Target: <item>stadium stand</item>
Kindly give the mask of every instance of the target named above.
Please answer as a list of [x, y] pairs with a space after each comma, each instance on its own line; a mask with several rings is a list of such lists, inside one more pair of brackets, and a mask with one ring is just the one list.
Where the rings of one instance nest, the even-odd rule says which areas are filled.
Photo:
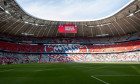
[[2, 34], [0, 34], [0, 39], [6, 41], [7, 41], [18, 43], [22, 43], [20, 42], [25, 43], [29, 43], [27, 42], [35, 44], [38, 43], [46, 44], [48, 43], [53, 44], [51, 43], [58, 44], [62, 44], [66, 43], [75, 44], [83, 44], [87, 43], [96, 44], [106, 44], [115, 43], [128, 41], [139, 40], [140, 38], [140, 33], [136, 33], [134, 34], [129, 34], [121, 36], [103, 37], [105, 38], [53, 38], [49, 37], [51, 38], [47, 38], [39, 37], [41, 38], [37, 37], [23, 37], [19, 36], [18, 38], [18, 36], [14, 36], [10, 35], [10, 36]]
[[[27, 63], [45, 63], [64, 62], [140, 62], [140, 54], [139, 49], [140, 51], [140, 45], [139, 34], [137, 33], [138, 34], [129, 35], [122, 37], [114, 37], [110, 39], [108, 38], [98, 38], [98, 40], [96, 39], [90, 39], [86, 40], [88, 41], [88, 43], [83, 38], [77, 39], [78, 38], [70, 39], [66, 39], [66, 38], [49, 40], [51, 44], [37, 45], [39, 44], [34, 45], [32, 44], [14, 43], [4, 41], [0, 41], [0, 64], [8, 64]], [[40, 40], [40, 38], [32, 38], [32, 41], [36, 42]], [[93, 42], [96, 41], [100, 41], [96, 44], [97, 43], [88, 45], [89, 42]], [[100, 43], [104, 41], [113, 42], [109, 44], [103, 43], [105, 44]], [[65, 43], [70, 43], [68, 42], [76, 43], [74, 44], [67, 44]], [[82, 43], [82, 42], [87, 44], [79, 44]], [[119, 43], [114, 43], [116, 41]]]
[[12, 43], [4, 42], [0, 42], [0, 46], [2, 50], [6, 51], [10, 51], [21, 52], [43, 52], [43, 45], [34, 45], [20, 44]]
[[133, 52], [117, 53], [110, 53], [106, 54], [108, 53], [100, 54], [22, 54], [12, 53], [0, 52], [0, 64], [10, 64], [25, 63], [47, 63], [62, 62], [140, 62], [140, 53], [138, 50], [137, 52]]
[[100, 53], [115, 52], [122, 52], [131, 51], [140, 50], [140, 41], [138, 40], [139, 41], [135, 41], [123, 43], [110, 44], [98, 45], [81, 45], [75, 44], [77, 45], [72, 44], [74, 45], [70, 44], [58, 44], [42, 45], [32, 45], [24, 44], [20, 44], [5, 42], [0, 42], [0, 49], [4, 51], [20, 52], [27, 52], [38, 53], [36, 52], [45, 53]]

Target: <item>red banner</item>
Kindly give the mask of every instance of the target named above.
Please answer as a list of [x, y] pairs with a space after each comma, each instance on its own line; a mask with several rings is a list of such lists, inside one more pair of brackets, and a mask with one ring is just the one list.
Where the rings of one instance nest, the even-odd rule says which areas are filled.
[[60, 26], [59, 24], [59, 33], [77, 33], [77, 26], [75, 25], [65, 25], [61, 24]]

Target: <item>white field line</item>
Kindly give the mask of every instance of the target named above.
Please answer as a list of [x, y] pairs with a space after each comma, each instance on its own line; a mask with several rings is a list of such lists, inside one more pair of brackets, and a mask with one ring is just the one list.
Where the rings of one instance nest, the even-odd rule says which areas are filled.
[[92, 70], [100, 69], [108, 67], [111, 67], [109, 66], [97, 67], [97, 68], [93, 66], [94, 67], [90, 67], [78, 66], [74, 66], [72, 67], [83, 68], [92, 68], [94, 69], [89, 69], [89, 71]]
[[74, 66], [72, 67], [83, 68], [96, 68], [94, 67], [90, 67], [78, 66]]
[[96, 76], [140, 76], [140, 75], [93, 75]]
[[43, 70], [34, 70], [37, 71], [45, 71]]
[[104, 67], [100, 67], [87, 70], [88, 71], [96, 70], [101, 69], [108, 67], [110, 66], [102, 66]]
[[105, 84], [109, 84], [109, 83], [102, 80], [94, 76], [90, 76], [93, 78], [99, 81], [104, 83]]
[[1, 72], [11, 71], [15, 69], [8, 69], [10, 70], [6, 70], [0, 71]]
[[52, 70], [61, 69], [65, 69], [63, 68], [51, 68], [53, 69], [48, 69], [36, 70], [34, 71], [41, 71]]
[[130, 66], [135, 70], [136, 70], [136, 73], [137, 71], [140, 75], [140, 69], [135, 66]]

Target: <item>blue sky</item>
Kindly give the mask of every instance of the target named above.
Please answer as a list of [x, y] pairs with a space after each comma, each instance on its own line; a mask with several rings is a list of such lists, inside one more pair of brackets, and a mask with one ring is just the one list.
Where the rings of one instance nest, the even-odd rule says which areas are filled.
[[112, 15], [118, 11], [122, 8], [123, 8], [131, 2], [134, 0], [16, 0], [17, 3], [21, 6], [24, 11], [33, 16], [39, 18], [47, 20], [55, 20], [60, 21], [58, 20], [65, 21], [89, 21], [96, 20], [107, 17], [111, 15]]

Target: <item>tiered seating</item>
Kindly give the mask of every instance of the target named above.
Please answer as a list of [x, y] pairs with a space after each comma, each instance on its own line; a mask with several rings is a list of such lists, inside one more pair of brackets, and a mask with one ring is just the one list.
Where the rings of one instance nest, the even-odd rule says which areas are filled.
[[[7, 40], [11, 42], [13, 41], [16, 42], [28, 41], [32, 41], [32, 43], [46, 43], [46, 45], [34, 45], [24, 44], [20, 44], [5, 42], [0, 41], [0, 64], [14, 63], [32, 63], [30, 62], [38, 63], [57, 62], [90, 62], [88, 61], [95, 62], [131, 62], [129, 61], [136, 62], [140, 62], [140, 52], [136, 52], [137, 51], [135, 50], [140, 50], [140, 39], [140, 33], [136, 33], [138, 34], [120, 36], [116, 37], [95, 38], [42, 38], [24, 37], [4, 36], [5, 37], [1, 36], [0, 37], [4, 38], [4, 40]], [[23, 53], [35, 53], [33, 54], [18, 54], [18, 52]], [[1, 51], [10, 51], [11, 53], [4, 53]], [[137, 41], [125, 42], [123, 41], [128, 41], [130, 40], [135, 40]], [[91, 43], [95, 45], [86, 45], [86, 43]], [[82, 43], [84, 43], [83, 45], [79, 45]], [[135, 52], [128, 52], [130, 51], [135, 51]], [[40, 53], [45, 53], [43, 54], [38, 54]], [[16, 52], [17, 53], [12, 53], [14, 52]]]
[[42, 54], [42, 56], [40, 62], [43, 63], [55, 61], [68, 62], [90, 62], [88, 61], [93, 62], [140, 62], [140, 52], [132, 52], [128, 53], [129, 52], [125, 53], [118, 53], [114, 54], [116, 53], [112, 54], [111, 53], [109, 54]]
[[9, 62], [16, 64], [14, 63], [41, 63], [56, 62], [140, 62], [140, 52], [134, 52], [120, 53], [116, 53], [100, 54], [24, 54], [10, 53], [6, 53], [0, 52], [0, 63], [5, 64], [6, 64]]
[[114, 52], [119, 52], [130, 51], [139, 50], [140, 48], [140, 41], [132, 41], [134, 42], [121, 43], [117, 44], [101, 45], [69, 45], [71, 44], [67, 45], [62, 44], [56, 45], [58, 44], [49, 45], [43, 46], [45, 45], [31, 45], [23, 44], [19, 44], [4, 42], [0, 42], [0, 49], [5, 51], [9, 51], [24, 52], [33, 52], [35, 53], [40, 52], [49, 53], [47, 52], [52, 53], [91, 53], [89, 52], [94, 53], [99, 53]]
[[126, 52], [128, 53], [124, 53], [110, 54], [90, 54], [82, 61], [88, 62], [86, 61], [97, 62], [140, 62], [140, 52], [128, 52], [130, 53]]
[[10, 61], [11, 64], [24, 63], [38, 63], [39, 61], [40, 55], [38, 54], [24, 54], [10, 53], [4, 53], [0, 52], [0, 59], [3, 64], [8, 64]]
[[133, 40], [137, 40], [140, 39], [140, 33], [136, 33], [134, 34], [130, 34], [121, 36], [109, 37], [104, 37], [100, 38], [102, 37], [92, 38], [44, 38], [46, 37], [42, 38], [44, 37], [41, 38], [37, 37], [39, 38], [35, 37], [22, 37], [14, 36], [0, 35], [0, 39], [6, 40], [9, 41], [18, 42], [22, 42], [29, 41], [33, 43], [58, 43], [56, 44], [62, 43], [60, 44], [69, 43], [78, 43], [76, 44], [81, 43], [90, 43], [99, 44], [110, 43], [121, 42]]
[[140, 41], [132, 41], [134, 42], [130, 42], [117, 44], [103, 45], [93, 45], [95, 46], [91, 45], [87, 45], [89, 49], [90, 52], [120, 52], [127, 51], [131, 51], [135, 50], [140, 49]]
[[81, 39], [75, 38], [71, 39], [69, 38], [56, 38], [49, 40], [49, 43], [82, 43]]
[[86, 56], [86, 54], [79, 54], [81, 55], [77, 54], [50, 54], [52, 55], [47, 55], [50, 57], [60, 61], [76, 61], [80, 60]]
[[0, 42], [0, 48], [5, 51], [11, 51], [24, 52], [43, 52], [43, 45], [34, 45], [20, 44], [10, 43], [4, 42]]
[[87, 53], [88, 51], [87, 47], [85, 46], [87, 45], [47, 45], [46, 48], [46, 52], [50, 52], [63, 53]]

